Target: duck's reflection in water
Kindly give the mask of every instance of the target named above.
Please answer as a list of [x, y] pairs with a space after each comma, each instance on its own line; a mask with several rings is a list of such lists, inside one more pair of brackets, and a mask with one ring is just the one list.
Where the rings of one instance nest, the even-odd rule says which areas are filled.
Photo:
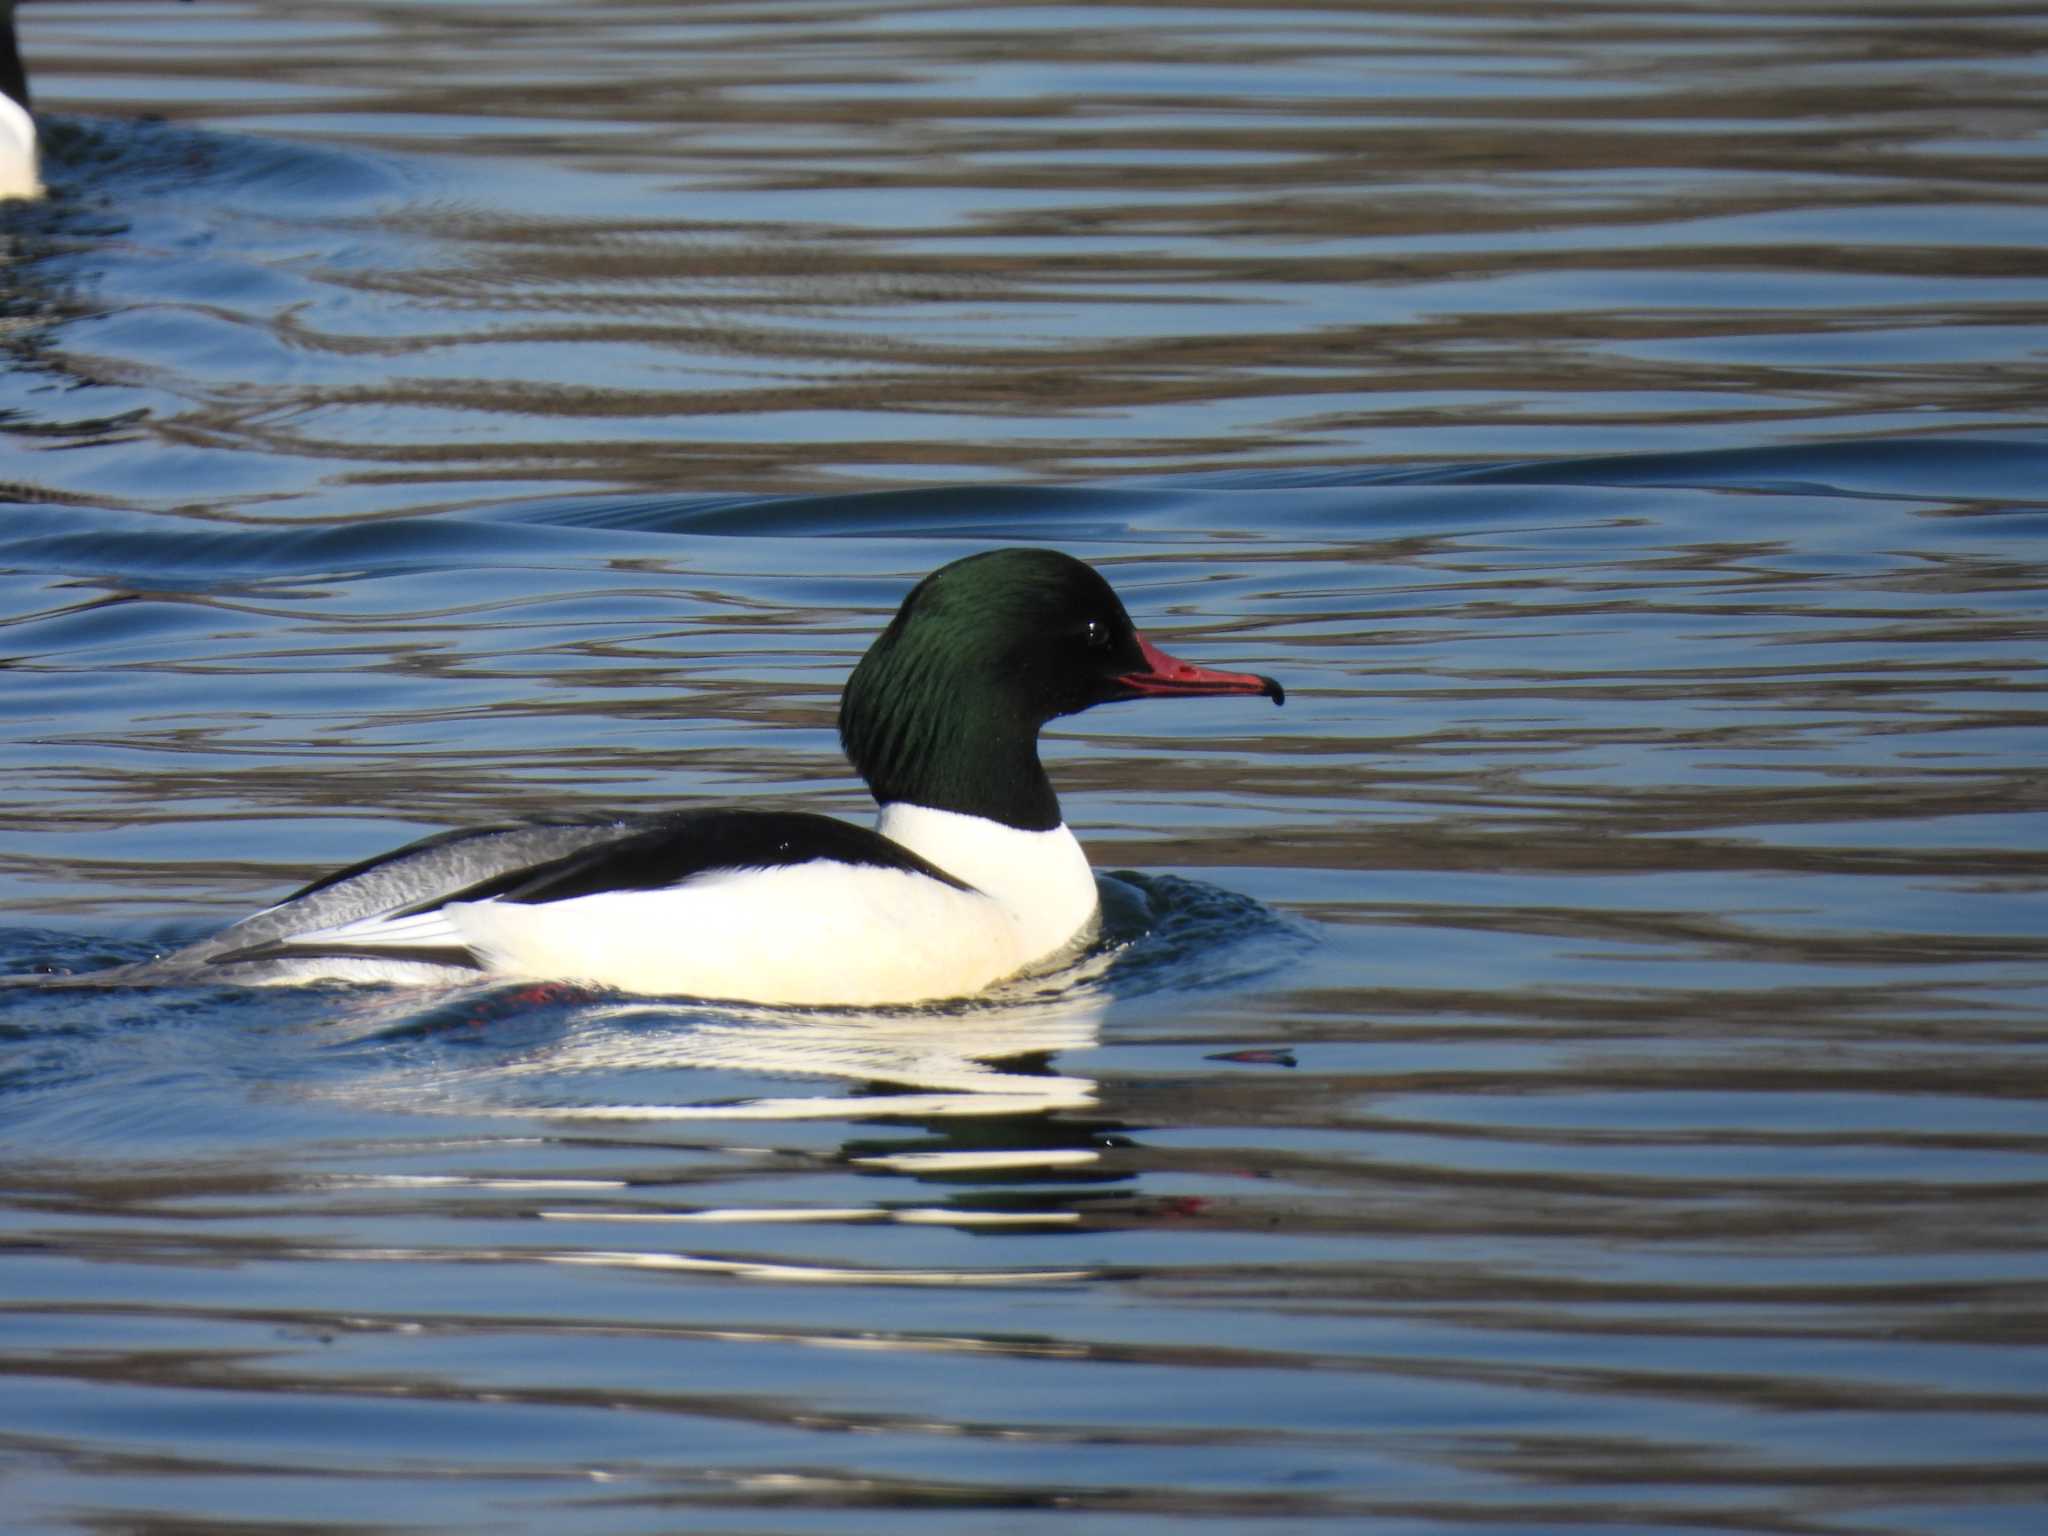
[[[1109, 998], [1080, 967], [1070, 967], [1053, 984], [995, 993], [949, 1005], [890, 1010], [793, 1009], [609, 999], [558, 987], [507, 987], [464, 993], [394, 1020], [387, 1003], [374, 1002], [345, 1021], [354, 1043], [378, 1048], [380, 1070], [343, 1091], [415, 1109], [460, 1113], [511, 1111], [555, 1121], [655, 1122], [978, 1116], [1083, 1108], [1095, 1102], [1096, 1084], [1055, 1070], [1054, 1055], [1095, 1046]], [[815, 1091], [781, 1092], [794, 1084], [815, 1085]]]
[[739, 1012], [696, 1018], [679, 1030], [657, 1005], [623, 1004], [592, 1011], [584, 1027], [545, 1058], [519, 1063], [514, 1075], [541, 1075], [555, 1081], [598, 1074], [691, 1071], [837, 1084], [837, 1090], [694, 1102], [547, 1106], [538, 1111], [555, 1120], [836, 1119], [881, 1114], [915, 1119], [1002, 1115], [1082, 1108], [1095, 1102], [1094, 1081], [1060, 1073], [1051, 1064], [1056, 1053], [1090, 1048], [1098, 1042], [1105, 999], [1068, 996], [973, 1009], [795, 1015]]
[[[359, 1013], [347, 1053], [372, 1052], [373, 1070], [326, 1087], [360, 1106], [457, 1116], [518, 1117], [527, 1148], [602, 1147], [634, 1164], [628, 1177], [554, 1180], [540, 1218], [640, 1231], [664, 1225], [772, 1227], [811, 1224], [883, 1223], [1008, 1231], [1076, 1225], [1089, 1191], [1130, 1177], [1102, 1166], [1119, 1128], [1095, 1114], [1097, 1083], [1058, 1068], [1061, 1055], [1096, 1047], [1110, 995], [1079, 967], [1051, 981], [949, 1006], [897, 1011], [792, 1011], [550, 995], [514, 988], [454, 997], [400, 1022]], [[557, 1250], [558, 1262], [726, 1269], [737, 1263], [757, 1278], [805, 1278], [848, 1270], [819, 1256], [689, 1254], [610, 1248]], [[931, 1271], [926, 1283], [964, 1283], [999, 1273], [970, 1267]], [[704, 1201], [707, 1183], [767, 1198]], [[710, 1155], [728, 1166], [707, 1182], [702, 1163]], [[661, 1128], [692, 1126], [686, 1143], [674, 1143]], [[434, 1176], [443, 1191], [469, 1176]], [[906, 1271], [889, 1265], [881, 1272], [900, 1284]], [[1007, 1278], [1055, 1278], [1006, 1268]], [[503, 1166], [486, 1176], [503, 1188]]]

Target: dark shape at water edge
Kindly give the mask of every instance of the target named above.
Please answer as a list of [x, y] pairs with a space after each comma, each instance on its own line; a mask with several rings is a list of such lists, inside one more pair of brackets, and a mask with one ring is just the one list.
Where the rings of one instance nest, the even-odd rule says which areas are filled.
[[[819, 495], [580, 496], [563, 501], [513, 503], [478, 514], [491, 521], [717, 537], [780, 538], [954, 538], [1046, 542], [1111, 540], [1186, 528], [1197, 535], [1242, 519], [1216, 518], [1212, 497], [1282, 493], [1283, 505], [1260, 504], [1255, 522], [1280, 526], [1308, 514], [1313, 492], [1431, 486], [1642, 487], [2048, 505], [2048, 443], [2007, 437], [1929, 438], [1772, 444], [1758, 447], [1437, 465], [1292, 471], [1271, 469], [1069, 485], [938, 485]], [[1336, 509], [1316, 503], [1325, 522]]]
[[510, 505], [493, 514], [499, 520], [696, 535], [766, 538], [952, 537], [1001, 538], [1040, 543], [1063, 539], [1111, 539], [1129, 535], [1136, 517], [1174, 504], [1175, 496], [1159, 490], [1127, 490], [1119, 486], [941, 485], [818, 495], [763, 495], [580, 497], [568, 502]]
[[1847, 496], [1928, 496], [2048, 502], [2048, 444], [2001, 438], [1917, 438], [1774, 445], [1746, 448], [1532, 460], [1418, 472], [1413, 478], [1434, 483], [1655, 486], [1805, 492]]

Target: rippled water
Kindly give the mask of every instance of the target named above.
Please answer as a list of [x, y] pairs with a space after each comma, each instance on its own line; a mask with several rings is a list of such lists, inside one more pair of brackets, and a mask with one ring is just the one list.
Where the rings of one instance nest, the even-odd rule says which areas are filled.
[[1097, 562], [1173, 650], [1282, 677], [1287, 709], [1233, 699], [1103, 710], [1061, 724], [1047, 758], [1110, 900], [1105, 949], [1055, 985], [883, 1016], [722, 1009], [513, 988], [464, 993], [0, 990], [0, 1484], [21, 1531], [1150, 1531], [2038, 1533], [2048, 1521], [2048, 805], [2045, 26], [2025, 6], [1397, 7], [50, 3], [23, 17], [57, 195], [0, 226], [0, 973], [82, 970], [196, 935], [326, 868], [448, 824], [729, 797], [863, 813], [831, 734], [838, 682], [917, 574], [991, 542], [1049, 542]]

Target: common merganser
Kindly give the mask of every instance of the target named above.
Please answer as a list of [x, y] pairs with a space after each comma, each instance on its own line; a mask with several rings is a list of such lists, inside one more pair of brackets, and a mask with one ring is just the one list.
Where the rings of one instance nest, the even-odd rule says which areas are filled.
[[38, 134], [30, 107], [27, 81], [16, 43], [14, 16], [15, 0], [0, 0], [0, 200], [39, 198], [43, 191], [39, 170]]
[[1066, 956], [1093, 936], [1099, 919], [1097, 885], [1038, 757], [1037, 734], [1048, 721], [1108, 702], [1151, 697], [1256, 694], [1284, 703], [1282, 685], [1267, 676], [1203, 669], [1168, 655], [1138, 632], [1108, 581], [1085, 563], [1049, 549], [1013, 548], [969, 556], [924, 577], [856, 667], [842, 693], [841, 744], [881, 808], [873, 830], [815, 813], [761, 810], [690, 810], [624, 819], [543, 822], [446, 832], [321, 879], [283, 902], [138, 970], [150, 976], [271, 984], [325, 979], [442, 982], [494, 977], [571, 981], [635, 993], [792, 1005], [882, 1006], [961, 997]]

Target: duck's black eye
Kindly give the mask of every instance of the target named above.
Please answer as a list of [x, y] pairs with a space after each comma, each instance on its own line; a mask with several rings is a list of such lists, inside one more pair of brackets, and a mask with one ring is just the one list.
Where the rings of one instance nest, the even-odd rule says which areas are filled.
[[1087, 621], [1083, 636], [1086, 645], [1092, 650], [1105, 650], [1112, 644], [1113, 638], [1110, 626], [1100, 619], [1091, 618]]

